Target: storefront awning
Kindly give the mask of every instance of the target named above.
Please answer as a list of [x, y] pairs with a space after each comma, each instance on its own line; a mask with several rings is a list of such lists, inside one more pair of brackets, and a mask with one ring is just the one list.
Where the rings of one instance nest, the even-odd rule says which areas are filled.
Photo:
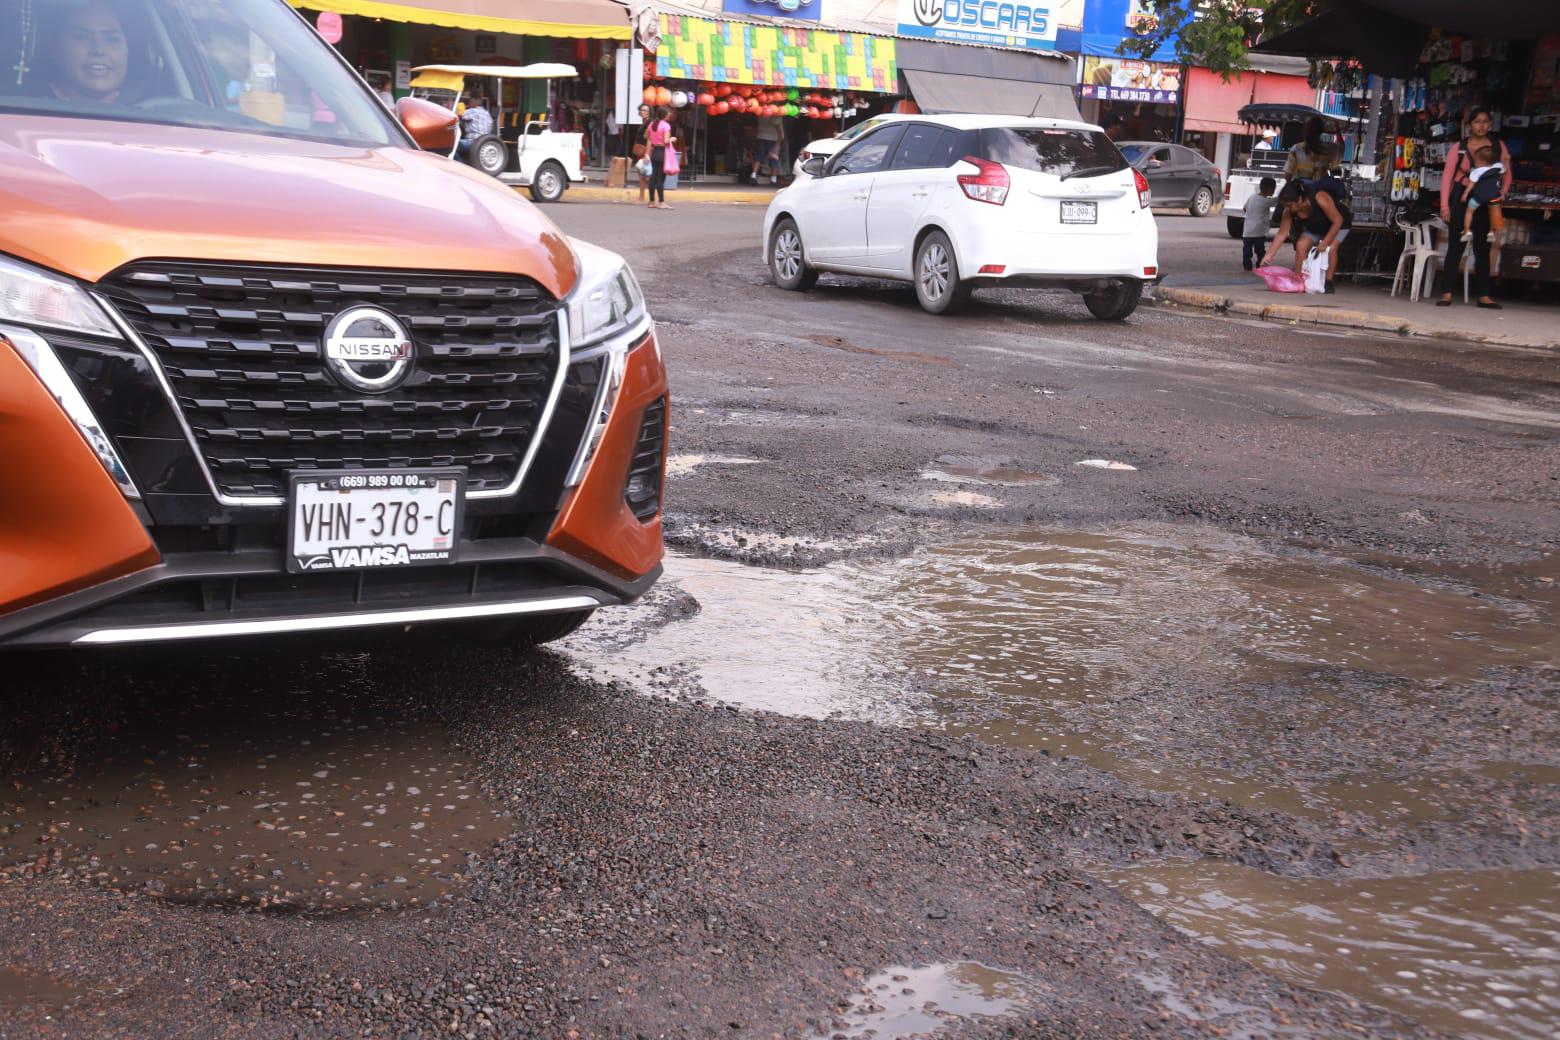
[[583, 39], [629, 40], [632, 35], [625, 6], [612, 0], [288, 0], [294, 7], [381, 19], [394, 22], [432, 25], [491, 33]]
[[1226, 83], [1220, 75], [1204, 68], [1191, 68], [1189, 73], [1183, 123], [1186, 130], [1206, 132], [1249, 133], [1251, 129], [1239, 121], [1238, 111], [1250, 103], [1278, 103], [1312, 105], [1315, 100], [1315, 91], [1302, 76], [1278, 75], [1249, 72], [1233, 77]]
[[1078, 120], [1080, 116], [1070, 86], [905, 69], [904, 75], [916, 103], [921, 111], [929, 114], [980, 113], [1029, 117], [1045, 117]]

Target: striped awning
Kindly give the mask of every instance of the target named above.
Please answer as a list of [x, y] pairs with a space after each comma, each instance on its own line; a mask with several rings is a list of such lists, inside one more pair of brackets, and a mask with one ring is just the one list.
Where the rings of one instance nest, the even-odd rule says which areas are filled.
[[613, 0], [288, 0], [295, 7], [392, 21], [515, 35], [589, 39], [630, 40], [632, 35], [626, 6]]

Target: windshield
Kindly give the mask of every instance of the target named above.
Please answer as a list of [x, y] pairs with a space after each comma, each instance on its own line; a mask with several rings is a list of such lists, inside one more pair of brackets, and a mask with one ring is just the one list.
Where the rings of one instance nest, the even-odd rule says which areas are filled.
[[875, 116], [837, 135], [839, 139], [849, 141], [887, 121], [886, 116]]
[[1127, 165], [1120, 151], [1102, 132], [1054, 128], [1022, 128], [987, 129], [982, 131], [982, 140], [987, 159], [1012, 167], [1065, 177], [1073, 175], [1100, 175], [1126, 169]]
[[1129, 163], [1136, 164], [1141, 157], [1145, 154], [1149, 146], [1141, 144], [1124, 144], [1118, 146], [1122, 154]]
[[405, 143], [386, 108], [356, 80], [315, 33], [280, 0], [0, 0], [0, 110], [242, 131], [358, 145], [379, 146]]

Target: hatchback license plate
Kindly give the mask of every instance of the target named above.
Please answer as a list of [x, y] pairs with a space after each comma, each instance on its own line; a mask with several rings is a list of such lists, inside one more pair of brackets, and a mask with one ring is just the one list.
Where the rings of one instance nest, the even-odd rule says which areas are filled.
[[1062, 201], [1060, 215], [1062, 224], [1097, 224], [1097, 201]]
[[350, 471], [293, 473], [290, 478], [287, 571], [300, 573], [454, 563], [463, 510], [465, 473], [459, 468], [434, 470]]

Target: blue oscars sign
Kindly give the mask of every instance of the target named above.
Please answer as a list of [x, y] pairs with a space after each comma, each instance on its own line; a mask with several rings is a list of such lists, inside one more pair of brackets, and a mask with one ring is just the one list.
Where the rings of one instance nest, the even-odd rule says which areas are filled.
[[898, 33], [904, 36], [1014, 48], [1052, 50], [1055, 46], [1057, 27], [1051, 13], [1050, 1], [1000, 0], [898, 0]]

